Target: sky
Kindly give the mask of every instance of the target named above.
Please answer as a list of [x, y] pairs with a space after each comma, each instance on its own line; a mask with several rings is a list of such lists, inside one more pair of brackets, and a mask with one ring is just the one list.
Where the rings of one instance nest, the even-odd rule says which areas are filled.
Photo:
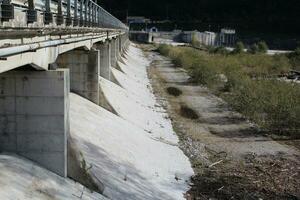
[[167, 19], [178, 22], [198, 22], [205, 23], [228, 24], [234, 24], [238, 27], [246, 28], [269, 29], [270, 31], [279, 30], [283, 32], [291, 32], [300, 33], [300, 0], [98, 0], [100, 5], [101, 5], [121, 20], [125, 21], [127, 14], [131, 16], [144, 16], [153, 20], [163, 20]]

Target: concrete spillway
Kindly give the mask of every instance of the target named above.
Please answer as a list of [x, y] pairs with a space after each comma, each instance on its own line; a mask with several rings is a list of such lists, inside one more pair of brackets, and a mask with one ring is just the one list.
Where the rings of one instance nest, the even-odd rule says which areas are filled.
[[177, 146], [178, 139], [172, 128], [171, 123], [163, 109], [157, 102], [152, 92], [146, 70], [149, 63], [142, 55], [140, 50], [131, 45], [124, 63], [118, 63], [124, 73], [112, 68], [112, 72], [121, 86], [102, 78], [100, 80], [100, 86], [107, 101], [117, 113], [114, 114], [83, 98], [74, 94], [70, 94], [70, 112], [71, 136], [74, 143], [83, 156], [89, 168], [89, 172], [93, 179], [101, 181], [104, 186], [104, 194], [112, 199], [183, 199], [183, 193], [189, 189], [186, 181], [188, 181], [193, 172], [188, 159]]

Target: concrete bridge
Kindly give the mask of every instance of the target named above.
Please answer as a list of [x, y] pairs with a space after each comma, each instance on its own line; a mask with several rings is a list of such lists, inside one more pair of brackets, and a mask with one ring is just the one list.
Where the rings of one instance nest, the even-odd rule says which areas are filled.
[[71, 91], [80, 95], [97, 104], [100, 102], [99, 76], [112, 80], [110, 72], [111, 67], [117, 67], [117, 61], [125, 50], [128, 44], [128, 27], [91, 0], [0, 0], [0, 6], [0, 128], [0, 151], [16, 153], [32, 160], [44, 167], [62, 176], [66, 177], [68, 173], [68, 163], [67, 159], [68, 149], [68, 140], [70, 128], [69, 119], [69, 92]]

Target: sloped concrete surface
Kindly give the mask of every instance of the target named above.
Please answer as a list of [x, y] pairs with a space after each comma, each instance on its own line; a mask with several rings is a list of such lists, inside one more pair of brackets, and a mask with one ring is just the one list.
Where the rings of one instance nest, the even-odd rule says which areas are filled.
[[92, 200], [103, 200], [108, 199], [97, 193], [92, 193], [87, 189], [83, 186], [67, 178], [63, 178], [45, 169], [38, 166], [34, 163], [26, 159], [13, 155], [0, 154], [0, 200], [48, 200], [52, 199], [59, 200], [77, 199]]
[[70, 112], [71, 118], [71, 136], [82, 153], [93, 177], [100, 180], [105, 185], [104, 194], [112, 199], [183, 199], [183, 194], [188, 188], [186, 181], [193, 173], [188, 160], [179, 148], [153, 139], [149, 137], [147, 132], [131, 123], [123, 119], [77, 95], [71, 93], [71, 108]]
[[107, 100], [117, 113], [117, 115], [110, 112], [75, 94], [70, 94], [70, 110], [71, 136], [76, 145], [86, 161], [89, 172], [94, 179], [99, 180], [104, 184], [104, 195], [112, 199], [132, 200], [137, 199], [148, 200], [157, 199], [184, 199], [184, 194], [189, 188], [188, 182], [193, 173], [189, 160], [177, 146], [178, 139], [172, 127], [171, 122], [163, 108], [154, 97], [149, 81], [146, 70], [149, 63], [144, 57], [140, 50], [131, 45], [128, 51], [128, 56], [122, 59], [124, 63], [118, 62], [123, 72], [112, 69], [112, 71], [121, 86], [115, 84], [105, 79], [100, 79], [100, 86]]

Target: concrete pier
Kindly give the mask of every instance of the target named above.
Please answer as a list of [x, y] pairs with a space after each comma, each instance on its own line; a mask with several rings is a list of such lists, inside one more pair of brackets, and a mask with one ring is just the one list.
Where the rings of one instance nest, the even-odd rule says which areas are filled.
[[100, 44], [95, 48], [99, 49], [100, 53], [100, 76], [108, 80], [110, 80], [111, 72], [111, 45], [110, 43], [106, 41], [106, 42]]
[[117, 45], [117, 41], [116, 39], [112, 39], [110, 42], [111, 46], [111, 51], [110, 55], [111, 61], [111, 67], [116, 67], [117, 63], [117, 48], [118, 50], [116, 43]]
[[0, 151], [16, 153], [25, 157], [56, 173], [61, 176], [67, 177], [67, 138], [69, 134], [69, 70], [58, 70], [56, 71], [12, 71], [0, 74]]
[[117, 37], [116, 40], [116, 56], [117, 60], [118, 60], [121, 54], [120, 47], [120, 39], [121, 41], [120, 37]]
[[121, 57], [123, 52], [122, 49], [122, 42], [123, 38], [121, 35], [119, 38], [119, 44], [118, 42], [119, 47], [118, 45], [119, 51], [119, 53]]
[[70, 69], [70, 85], [71, 91], [77, 94], [86, 98], [94, 103], [99, 104], [99, 90], [98, 83], [99, 85], [100, 63], [100, 50], [93, 50], [89, 51], [83, 50], [74, 50], [60, 55], [57, 60], [57, 63], [60, 68], [66, 68]]

